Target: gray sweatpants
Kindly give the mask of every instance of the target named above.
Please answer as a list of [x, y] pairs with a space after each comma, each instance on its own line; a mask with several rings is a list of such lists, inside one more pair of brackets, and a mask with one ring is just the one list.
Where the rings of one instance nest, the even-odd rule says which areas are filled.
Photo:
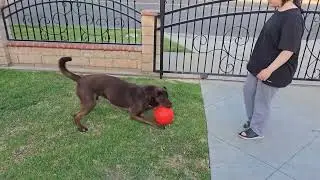
[[248, 74], [248, 75], [245, 83], [243, 89], [244, 97], [244, 101], [247, 115], [250, 122], [250, 126], [254, 132], [255, 132], [259, 135], [262, 136], [265, 123], [269, 118], [271, 102], [274, 96], [278, 90], [279, 88], [272, 87], [265, 84], [256, 77], [249, 73]]

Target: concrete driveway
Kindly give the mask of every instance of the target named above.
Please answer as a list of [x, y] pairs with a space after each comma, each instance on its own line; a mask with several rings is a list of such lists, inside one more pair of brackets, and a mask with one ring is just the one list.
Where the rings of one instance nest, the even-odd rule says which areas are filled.
[[208, 133], [210, 153], [211, 175], [213, 180], [252, 180], [288, 180], [295, 179], [299, 180], [314, 179], [319, 179], [320, 175], [320, 101], [320, 86], [308, 86], [304, 87], [298, 86], [291, 86], [280, 90], [273, 102], [271, 120], [268, 122], [264, 140], [243, 140], [238, 137], [237, 133], [242, 130], [242, 125], [246, 120], [245, 108], [244, 108], [242, 92], [243, 82], [238, 82], [216, 81], [208, 80], [201, 82], [208, 128]]

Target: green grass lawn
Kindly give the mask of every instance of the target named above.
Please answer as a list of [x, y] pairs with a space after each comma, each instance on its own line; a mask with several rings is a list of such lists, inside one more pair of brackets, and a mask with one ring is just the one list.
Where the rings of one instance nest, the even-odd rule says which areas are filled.
[[163, 130], [156, 129], [146, 125], [129, 119], [127, 113], [108, 104], [102, 97], [93, 111], [81, 121], [90, 128], [87, 133], [79, 133], [72, 121], [72, 115], [79, 110], [79, 102], [74, 92], [76, 83], [55, 72], [36, 72], [5, 70], [0, 70], [0, 125], [1, 129], [0, 138], [0, 179], [139, 179], [210, 179], [210, 173], [208, 165], [208, 149], [206, 124], [201, 93], [199, 84], [192, 84], [169, 80], [134, 78], [126, 78], [127, 80], [141, 84], [149, 83], [164, 85], [168, 88], [171, 99], [174, 103], [175, 117], [174, 124]]
[[[58, 41], [81, 42], [100, 43], [104, 42], [124, 44], [128, 44], [141, 43], [141, 30], [139, 29], [136, 30], [132, 29], [110, 29], [108, 30], [104, 28], [83, 27], [77, 26], [73, 27], [71, 25], [67, 27], [63, 26], [62, 25], [60, 29], [59, 26], [35, 26], [35, 27], [23, 25], [14, 25], [11, 31], [12, 36], [19, 40], [46, 40], [52, 41], [56, 40]], [[190, 52], [187, 48], [185, 51], [185, 47], [175, 42], [171, 41], [171, 43], [169, 38], [164, 38], [164, 51], [167, 52]]]

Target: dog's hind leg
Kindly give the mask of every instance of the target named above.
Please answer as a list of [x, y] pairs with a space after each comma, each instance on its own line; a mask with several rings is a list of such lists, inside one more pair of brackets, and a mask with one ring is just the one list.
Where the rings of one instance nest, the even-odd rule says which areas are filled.
[[75, 123], [78, 127], [79, 131], [84, 132], [88, 131], [88, 128], [81, 124], [81, 122], [80, 122], [83, 117], [89, 113], [90, 113], [90, 111], [94, 108], [95, 104], [95, 102], [90, 102], [92, 103], [85, 104], [81, 104], [81, 110], [75, 115], [74, 120]]
[[78, 95], [80, 99], [81, 103], [81, 107], [79, 112], [74, 116], [74, 121], [75, 123], [78, 127], [79, 131], [84, 132], [88, 131], [88, 128], [81, 124], [81, 119], [86, 115], [91, 112], [91, 110], [95, 107], [96, 103], [96, 100], [94, 96], [90, 96], [79, 93]]

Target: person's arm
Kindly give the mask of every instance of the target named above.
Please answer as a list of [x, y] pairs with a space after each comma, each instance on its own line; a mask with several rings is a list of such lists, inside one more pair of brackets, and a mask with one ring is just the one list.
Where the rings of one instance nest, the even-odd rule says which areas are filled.
[[271, 64], [266, 68], [261, 71], [257, 76], [258, 79], [262, 81], [266, 81], [271, 75], [271, 74], [281, 66], [287, 62], [293, 54], [293, 51], [283, 50]]
[[267, 68], [270, 72], [274, 72], [276, 70], [281, 66], [287, 62], [293, 54], [293, 52], [292, 51], [284, 50], [283, 50], [277, 57]]
[[273, 63], [268, 66], [268, 70], [269, 69], [273, 72], [279, 68], [281, 66], [287, 62], [294, 53], [298, 53], [299, 50], [301, 45], [301, 41], [303, 33], [303, 26], [300, 18], [298, 18], [294, 16], [290, 16], [283, 25], [281, 31], [280, 41], [279, 42], [278, 47], [281, 51], [281, 52], [274, 61]]

